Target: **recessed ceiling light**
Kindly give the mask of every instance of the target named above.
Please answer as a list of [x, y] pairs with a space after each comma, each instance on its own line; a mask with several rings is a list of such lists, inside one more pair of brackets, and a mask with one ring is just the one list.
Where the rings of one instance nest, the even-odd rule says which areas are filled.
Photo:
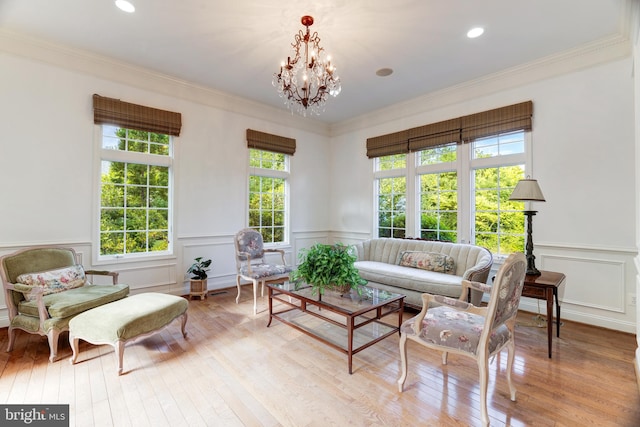
[[480, 27], [477, 27], [473, 28], [467, 32], [467, 37], [470, 38], [474, 38], [478, 37], [484, 33], [484, 28]]
[[115, 3], [118, 8], [125, 12], [132, 13], [136, 10], [133, 4], [126, 0], [115, 0]]
[[394, 71], [390, 68], [382, 68], [376, 71], [376, 73], [377, 76], [385, 77], [391, 75], [393, 72]]

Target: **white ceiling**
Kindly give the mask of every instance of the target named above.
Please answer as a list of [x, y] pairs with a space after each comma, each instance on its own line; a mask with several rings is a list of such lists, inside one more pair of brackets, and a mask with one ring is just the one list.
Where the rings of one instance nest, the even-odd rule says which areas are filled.
[[[131, 0], [137, 9], [133, 15], [116, 9], [113, 0], [0, 0], [0, 28], [102, 55], [200, 85], [273, 106], [285, 108], [271, 83], [273, 74], [289, 53], [294, 34], [302, 28], [300, 17], [309, 13], [316, 20], [311, 29], [319, 33], [321, 44], [332, 56], [342, 81], [343, 91], [338, 97], [329, 99], [326, 110], [318, 119], [328, 123], [337, 123], [400, 102], [613, 36], [627, 36], [630, 0], [322, 0], [315, 1], [247, 0]], [[473, 26], [485, 26], [485, 34], [477, 39], [468, 39], [465, 32]], [[377, 77], [375, 71], [384, 67], [394, 68], [390, 77]]]

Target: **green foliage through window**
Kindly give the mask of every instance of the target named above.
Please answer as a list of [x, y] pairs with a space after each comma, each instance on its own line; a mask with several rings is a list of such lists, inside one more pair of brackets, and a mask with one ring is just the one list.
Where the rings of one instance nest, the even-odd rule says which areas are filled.
[[[170, 167], [150, 164], [104, 160], [109, 157], [104, 151], [101, 166], [100, 255], [121, 255], [167, 251], [169, 247]], [[109, 126], [103, 126], [102, 150], [115, 150], [127, 152], [133, 152], [166, 157], [170, 152], [170, 137], [166, 135]]]
[[420, 176], [420, 237], [424, 239], [457, 242], [457, 236], [458, 195], [457, 186], [457, 172], [447, 172], [443, 173], [424, 174]]
[[496, 254], [505, 254], [524, 251], [524, 225], [523, 202], [517, 202], [508, 200], [518, 181], [524, 177], [524, 169], [522, 165], [492, 168], [478, 169], [474, 171], [475, 195], [474, 217], [475, 229], [475, 243], [487, 248]]
[[378, 180], [378, 237], [393, 237], [400, 238], [405, 237], [406, 231], [406, 177], [394, 177], [392, 178], [382, 178]]
[[454, 143], [433, 147], [413, 153], [386, 156], [375, 159], [374, 168], [377, 202], [377, 228], [379, 237], [400, 237], [417, 235], [425, 239], [456, 242], [467, 241], [486, 247], [497, 255], [524, 251], [525, 232], [524, 203], [508, 201], [516, 183], [525, 176], [525, 131], [516, 131], [477, 139], [460, 144]]
[[[281, 177], [282, 172], [288, 172], [288, 155], [260, 150], [250, 149], [250, 166], [254, 172], [249, 176], [249, 211], [248, 226], [258, 231], [262, 234], [265, 244], [272, 243], [282, 243], [287, 241], [286, 230], [286, 178]], [[270, 171], [277, 171], [276, 173]]]

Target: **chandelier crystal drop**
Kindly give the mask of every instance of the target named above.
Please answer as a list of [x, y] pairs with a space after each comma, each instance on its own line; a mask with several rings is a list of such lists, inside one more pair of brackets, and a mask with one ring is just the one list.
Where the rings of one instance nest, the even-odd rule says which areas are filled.
[[272, 83], [288, 108], [299, 113], [304, 116], [311, 115], [320, 115], [325, 109], [327, 99], [329, 95], [335, 97], [341, 92], [341, 83], [331, 59], [320, 45], [320, 39], [317, 32], [311, 34], [309, 28], [314, 22], [312, 16], [303, 16], [300, 21], [306, 28], [306, 33], [301, 30], [295, 36], [295, 41], [292, 45], [293, 51], [293, 57], [288, 57], [286, 62], [282, 62], [279, 73], [274, 73]]

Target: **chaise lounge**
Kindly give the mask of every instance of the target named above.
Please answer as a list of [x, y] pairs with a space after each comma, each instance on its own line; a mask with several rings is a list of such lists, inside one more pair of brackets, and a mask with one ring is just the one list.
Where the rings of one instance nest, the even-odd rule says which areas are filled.
[[[29, 333], [47, 336], [50, 349], [50, 363], [56, 360], [59, 334], [69, 329], [69, 322], [74, 316], [91, 309], [126, 297], [129, 293], [129, 285], [117, 284], [118, 273], [105, 271], [85, 270], [77, 261], [76, 253], [72, 248], [52, 247], [35, 247], [21, 250], [0, 258], [0, 274], [3, 284], [10, 322], [8, 330], [9, 341], [7, 351], [12, 351], [15, 340], [15, 330], [19, 329]], [[113, 284], [105, 285], [94, 285], [87, 280], [87, 275], [95, 275], [110, 276]]]

